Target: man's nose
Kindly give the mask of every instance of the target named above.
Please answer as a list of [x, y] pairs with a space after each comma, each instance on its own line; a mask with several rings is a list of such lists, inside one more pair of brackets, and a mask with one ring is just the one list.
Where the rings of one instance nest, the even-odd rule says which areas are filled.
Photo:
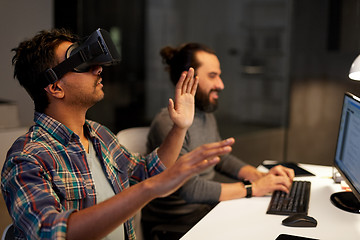
[[223, 90], [224, 88], [224, 84], [221, 78], [219, 77], [217, 81], [217, 86], [216, 84], [217, 89]]
[[94, 75], [100, 75], [103, 69], [102, 66], [98, 65], [92, 67], [92, 71]]

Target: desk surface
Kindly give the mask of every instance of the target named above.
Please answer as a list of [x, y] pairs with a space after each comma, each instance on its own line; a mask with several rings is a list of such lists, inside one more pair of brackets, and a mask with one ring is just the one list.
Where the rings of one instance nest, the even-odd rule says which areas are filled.
[[301, 236], [328, 240], [335, 239], [360, 239], [360, 214], [349, 213], [335, 207], [330, 201], [330, 195], [334, 192], [341, 191], [340, 184], [335, 184], [331, 178], [332, 174], [332, 167], [304, 164], [299, 165], [317, 175], [313, 177], [302, 177], [296, 179], [306, 179], [312, 182], [308, 215], [314, 217], [319, 222], [316, 228], [298, 228], [282, 226], [281, 222], [287, 216], [269, 215], [266, 212], [271, 196], [258, 197], [247, 199], [246, 198], [221, 202], [187, 233], [183, 236], [182, 240], [208, 239], [264, 239], [275, 240], [279, 234], [283, 233]]

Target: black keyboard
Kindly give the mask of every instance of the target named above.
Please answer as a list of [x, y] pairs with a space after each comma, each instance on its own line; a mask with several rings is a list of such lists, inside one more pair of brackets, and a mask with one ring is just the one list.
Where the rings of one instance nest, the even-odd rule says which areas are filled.
[[307, 215], [308, 211], [310, 195], [311, 181], [293, 181], [293, 183], [290, 191], [288, 194], [284, 192], [280, 191], [274, 191], [272, 195], [271, 200], [268, 207], [267, 214], [288, 215], [298, 213], [303, 213]]

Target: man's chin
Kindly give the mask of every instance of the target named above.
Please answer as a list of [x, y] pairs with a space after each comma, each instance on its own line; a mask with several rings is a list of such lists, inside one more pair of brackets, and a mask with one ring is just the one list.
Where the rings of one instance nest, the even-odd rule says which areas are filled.
[[201, 108], [200, 109], [205, 112], [207, 113], [211, 113], [216, 111], [218, 106], [217, 104], [209, 104], [205, 106], [204, 106]]
[[216, 110], [218, 106], [218, 102], [217, 99], [211, 99], [211, 102], [209, 96], [206, 97], [208, 98], [201, 98], [201, 96], [197, 96], [195, 99], [195, 106], [200, 110], [204, 112], [210, 113], [215, 111]]

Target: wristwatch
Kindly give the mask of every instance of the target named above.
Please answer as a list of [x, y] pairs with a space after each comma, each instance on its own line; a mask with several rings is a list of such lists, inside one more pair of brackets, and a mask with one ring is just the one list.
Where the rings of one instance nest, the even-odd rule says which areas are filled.
[[246, 190], [246, 198], [251, 198], [252, 196], [252, 183], [250, 181], [246, 180], [243, 181], [244, 185], [244, 186]]

